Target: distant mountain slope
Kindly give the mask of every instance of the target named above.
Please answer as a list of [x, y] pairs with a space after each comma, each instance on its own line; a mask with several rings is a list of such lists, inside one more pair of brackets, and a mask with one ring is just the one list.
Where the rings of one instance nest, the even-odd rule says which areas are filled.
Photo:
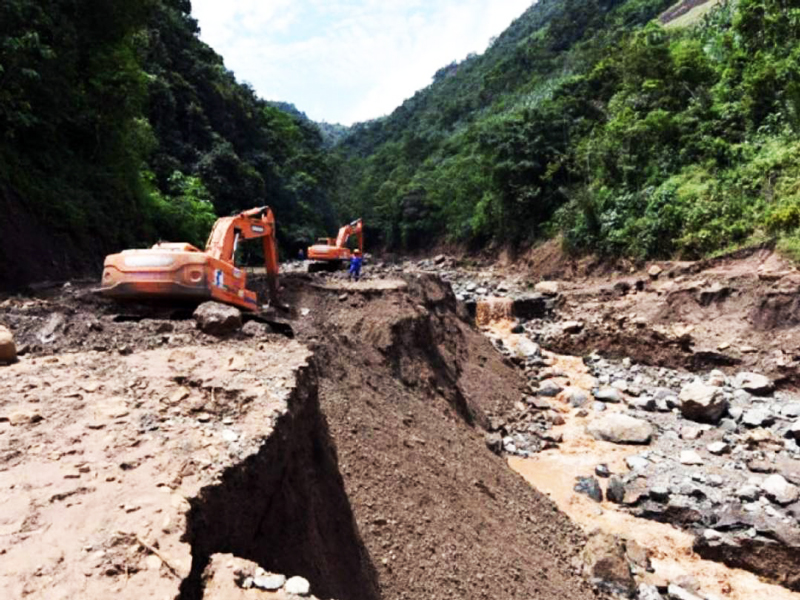
[[[563, 232], [569, 248], [643, 257], [680, 255], [699, 256], [758, 237], [782, 236], [785, 247], [800, 247], [800, 199], [798, 188], [800, 109], [800, 0], [743, 0], [673, 6], [672, 0], [539, 0], [484, 53], [441, 69], [431, 84], [384, 119], [354, 127], [339, 149], [344, 164], [336, 199], [341, 211], [364, 216], [387, 245], [410, 248], [430, 245], [440, 240], [517, 245]], [[657, 17], [689, 20], [690, 27], [662, 28]]]

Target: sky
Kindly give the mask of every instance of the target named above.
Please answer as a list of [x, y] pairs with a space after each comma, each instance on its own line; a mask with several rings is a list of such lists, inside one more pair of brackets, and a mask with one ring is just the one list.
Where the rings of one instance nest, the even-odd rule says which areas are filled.
[[201, 28], [201, 38], [218, 52], [239, 80], [250, 84], [263, 99], [290, 102], [314, 120], [348, 125], [376, 118], [390, 113], [418, 90], [427, 86], [438, 69], [473, 52], [484, 52], [491, 38], [500, 34], [531, 5], [532, 0], [192, 0], [193, 14]]

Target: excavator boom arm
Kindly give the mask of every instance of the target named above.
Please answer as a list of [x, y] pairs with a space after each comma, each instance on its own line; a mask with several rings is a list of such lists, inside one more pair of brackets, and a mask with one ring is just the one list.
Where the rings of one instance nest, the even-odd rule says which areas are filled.
[[357, 241], [360, 252], [363, 253], [363, 223], [361, 218], [351, 223], [342, 227], [339, 231], [336, 242], [336, 247], [341, 248], [345, 247], [348, 241], [353, 235], [357, 236]]
[[241, 213], [235, 216], [220, 218], [214, 226], [207, 242], [206, 251], [212, 257], [228, 263], [233, 263], [237, 246], [240, 240], [247, 239], [263, 238], [264, 257], [271, 299], [277, 300], [277, 279], [279, 268], [274, 214], [269, 207], [259, 207]]

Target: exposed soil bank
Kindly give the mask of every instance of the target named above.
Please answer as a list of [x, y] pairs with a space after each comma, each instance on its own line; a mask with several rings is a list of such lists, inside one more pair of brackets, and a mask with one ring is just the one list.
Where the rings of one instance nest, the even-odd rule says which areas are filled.
[[504, 461], [487, 450], [479, 424], [509, 409], [519, 397], [524, 383], [517, 371], [504, 362], [488, 341], [457, 315], [457, 304], [450, 288], [434, 277], [409, 277], [404, 289], [375, 291], [363, 286], [310, 286], [300, 280], [286, 282], [291, 306], [301, 314], [294, 326], [299, 339], [313, 345], [320, 370], [320, 399], [338, 454], [343, 479], [359, 529], [377, 570], [382, 598], [531, 598], [551, 600], [591, 598], [595, 593], [572, 564], [584, 540], [580, 531], [550, 502], [507, 468]]
[[192, 546], [192, 571], [181, 587], [181, 600], [200, 600], [204, 597], [202, 576], [212, 555], [224, 553], [252, 561], [268, 571], [300, 575], [313, 582], [315, 595], [340, 600], [377, 600], [379, 596], [375, 572], [355, 526], [349, 501], [344, 491], [335, 453], [323, 418], [319, 410], [317, 379], [312, 367], [299, 370], [292, 396], [287, 401], [288, 411], [276, 421], [273, 431], [258, 452], [224, 472], [219, 481], [201, 490], [190, 502], [192, 508], [187, 515], [186, 539]]

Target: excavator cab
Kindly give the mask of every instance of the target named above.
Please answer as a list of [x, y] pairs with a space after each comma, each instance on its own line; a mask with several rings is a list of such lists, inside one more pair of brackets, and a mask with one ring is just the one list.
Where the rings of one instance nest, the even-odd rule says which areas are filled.
[[213, 300], [233, 305], [248, 311], [259, 311], [257, 294], [246, 288], [247, 274], [235, 265], [235, 254], [241, 240], [262, 238], [271, 301], [277, 302], [277, 286], [278, 264], [274, 217], [269, 207], [261, 207], [232, 216], [219, 219], [213, 227], [204, 252], [187, 243], [158, 243], [149, 249], [129, 250], [106, 257], [100, 291], [105, 296], [122, 300], [184, 300], [198, 303]]

